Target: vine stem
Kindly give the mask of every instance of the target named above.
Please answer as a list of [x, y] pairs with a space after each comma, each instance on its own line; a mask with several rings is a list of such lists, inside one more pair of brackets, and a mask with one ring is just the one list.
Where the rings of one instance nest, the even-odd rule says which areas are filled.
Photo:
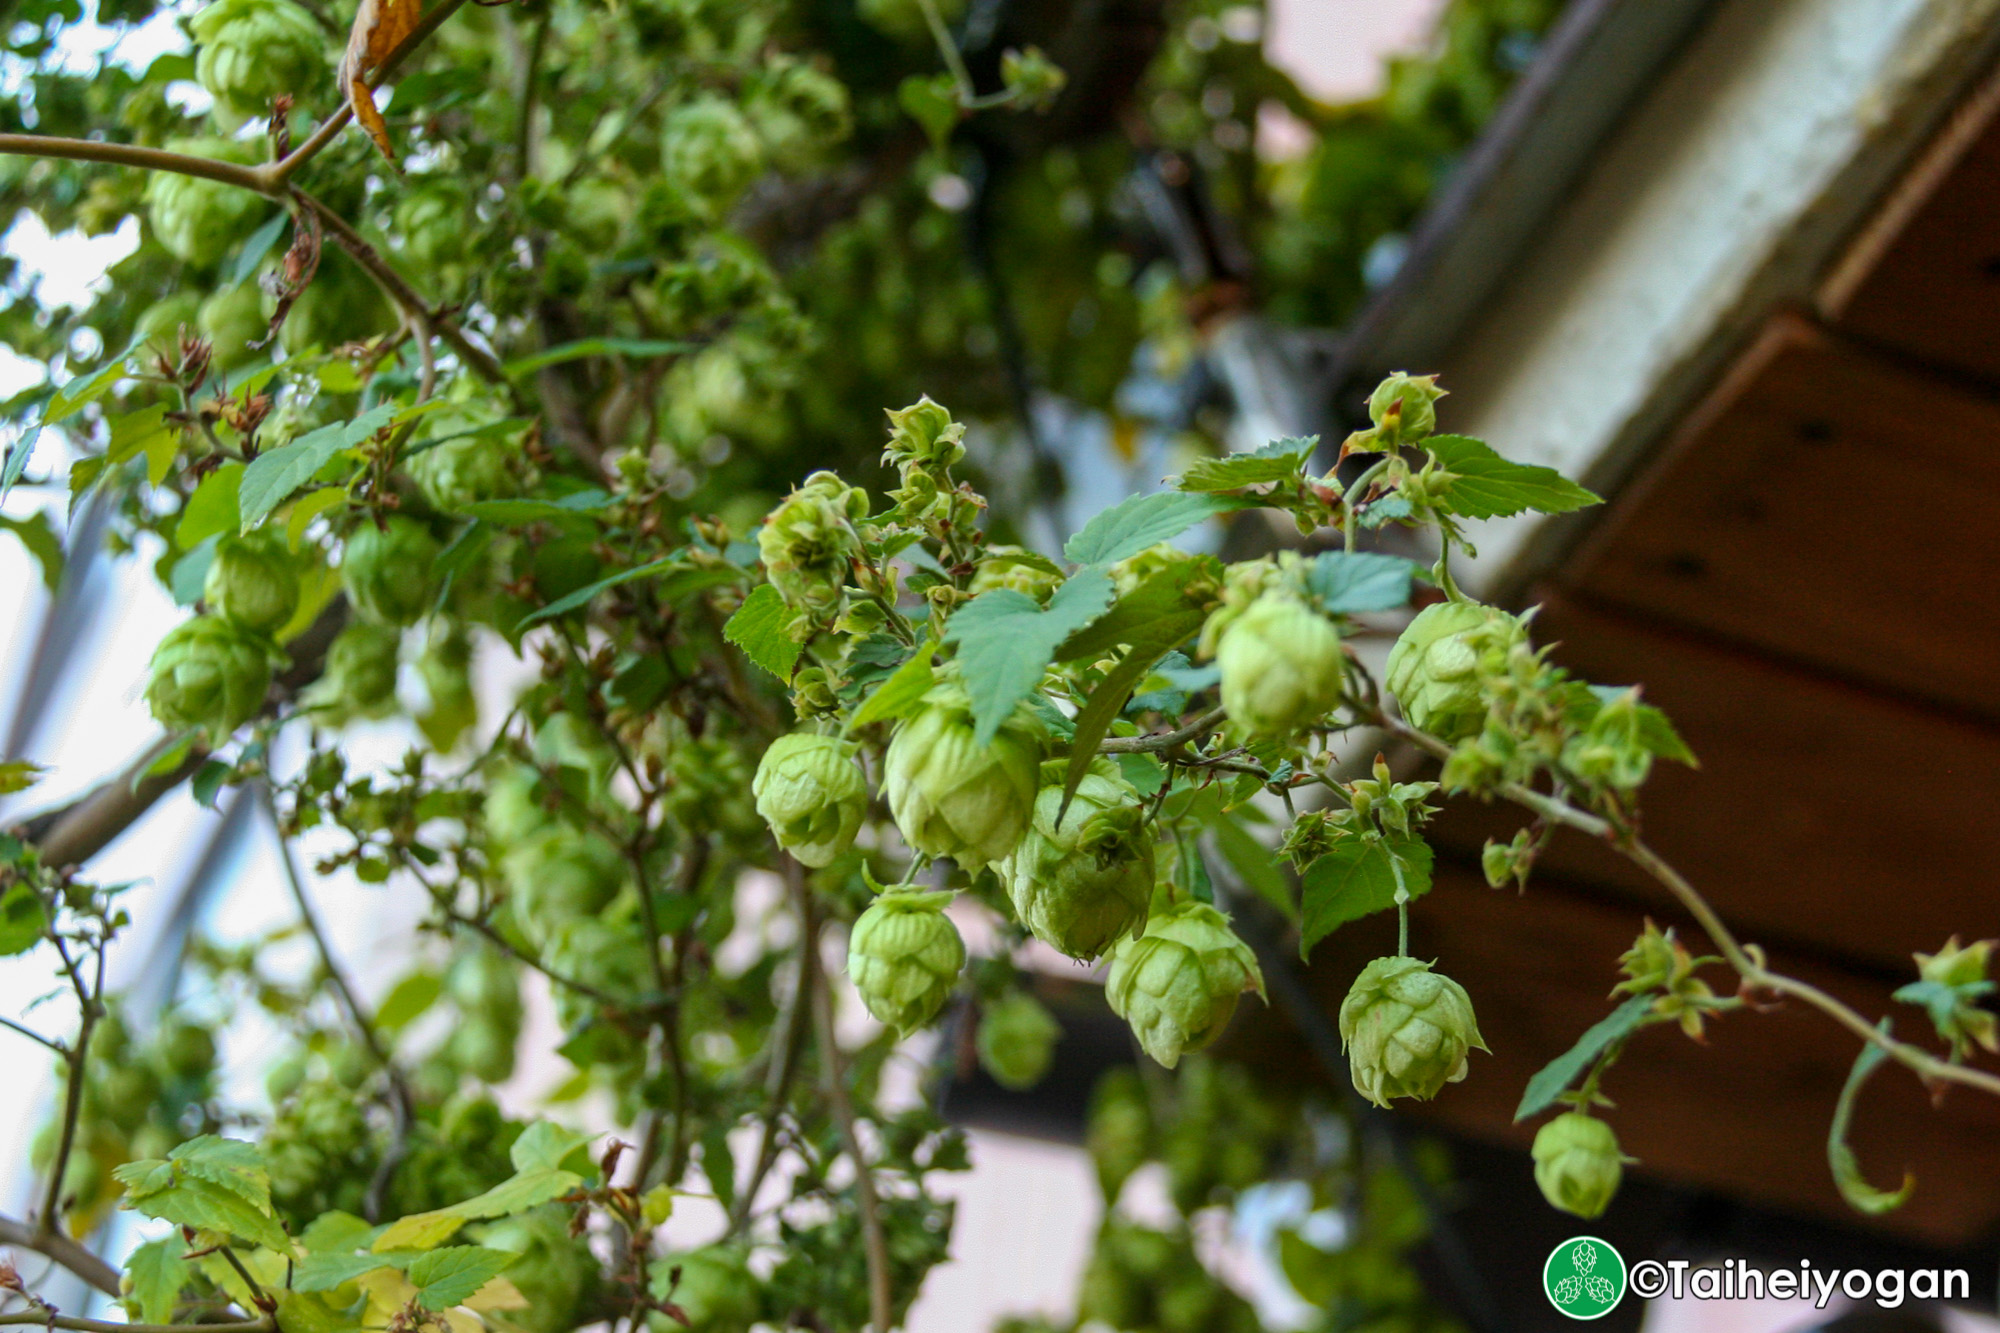
[[1225, 710], [1218, 707], [1199, 716], [1193, 721], [1174, 731], [1130, 737], [1113, 737], [1105, 739], [1098, 747], [1101, 753], [1156, 753], [1173, 749], [1204, 737], [1221, 725], [1227, 715]]
[[61, 1231], [45, 1232], [11, 1217], [0, 1216], [0, 1245], [8, 1245], [32, 1251], [54, 1261], [100, 1292], [115, 1297], [120, 1295], [119, 1273], [110, 1264]]
[[30, 1310], [0, 1315], [0, 1326], [20, 1326], [27, 1325], [89, 1333], [275, 1333], [276, 1323], [271, 1319], [181, 1325], [110, 1322]]
[[[1928, 1082], [1956, 1083], [2000, 1097], [2000, 1076], [1941, 1059], [1917, 1046], [1889, 1036], [1848, 1005], [1814, 985], [1769, 968], [1759, 947], [1741, 942], [1699, 891], [1677, 870], [1636, 836], [1621, 832], [1608, 821], [1563, 801], [1514, 782], [1499, 785], [1499, 794], [1551, 820], [1603, 839], [1665, 887], [1708, 935], [1746, 987], [1789, 996], [1818, 1009], [1866, 1043], [1877, 1047]], [[1364, 719], [1434, 756], [1447, 759], [1452, 751], [1447, 743], [1377, 709]]]
[[99, 940], [94, 986], [87, 985], [59, 934], [52, 929], [48, 936], [58, 954], [79, 1002], [80, 1017], [78, 1033], [65, 1056], [67, 1079], [59, 1145], [51, 1165], [42, 1208], [35, 1222], [43, 1234], [56, 1234], [61, 1211], [62, 1185], [74, 1147], [81, 1113], [88, 1051], [97, 1021], [101, 1017], [104, 970], [104, 941]]
[[833, 1019], [832, 984], [818, 957], [819, 925], [801, 865], [787, 855], [783, 859], [784, 874], [801, 924], [801, 986], [808, 987], [818, 1042], [821, 1049], [823, 1083], [848, 1154], [853, 1162], [868, 1270], [871, 1320], [875, 1333], [891, 1333], [893, 1308], [887, 1244], [872, 1172], [860, 1140], [857, 1120], [849, 1094]]
[[964, 61], [934, 0], [918, 0], [928, 27], [952, 78], [962, 104], [969, 105], [976, 100], [976, 90]]

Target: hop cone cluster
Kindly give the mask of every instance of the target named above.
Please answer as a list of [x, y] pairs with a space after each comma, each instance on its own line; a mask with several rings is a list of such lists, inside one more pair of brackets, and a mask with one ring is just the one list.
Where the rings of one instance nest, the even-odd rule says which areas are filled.
[[430, 610], [433, 591], [433, 567], [441, 549], [425, 523], [397, 514], [379, 525], [365, 521], [347, 540], [340, 572], [351, 602], [362, 615], [384, 625], [411, 625]]
[[1337, 1023], [1350, 1059], [1351, 1076], [1356, 1088], [1374, 1104], [1386, 1107], [1393, 1097], [1431, 1098], [1448, 1083], [1462, 1080], [1466, 1076], [1469, 1049], [1487, 1050], [1477, 1028], [1472, 1006], [1463, 988], [1422, 961], [1405, 956], [1389, 956], [1372, 961], [1357, 978], [1341, 1006]]
[[1144, 1050], [1162, 1065], [1173, 1069], [1184, 1052], [1201, 1048], [1220, 1036], [1246, 989], [1264, 995], [1263, 979], [1253, 952], [1229, 927], [1227, 918], [1207, 903], [1183, 902], [1154, 913], [1141, 935], [1121, 942], [1114, 951], [1106, 986], [1106, 996], [1114, 1011], [1127, 1020]]
[[310, 14], [288, 0], [215, 0], [195, 14], [189, 25], [197, 45], [196, 80], [216, 99], [212, 114], [223, 128], [232, 131], [247, 121], [271, 115], [273, 99], [282, 93], [300, 97], [316, 92], [326, 76], [325, 40]]

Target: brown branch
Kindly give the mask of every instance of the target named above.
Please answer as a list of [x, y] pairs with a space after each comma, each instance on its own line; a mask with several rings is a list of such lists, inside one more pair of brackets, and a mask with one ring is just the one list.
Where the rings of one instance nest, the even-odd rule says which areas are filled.
[[272, 1319], [178, 1325], [110, 1322], [31, 1310], [0, 1315], [0, 1326], [18, 1326], [29, 1325], [87, 1333], [275, 1333], [277, 1323]]
[[52, 1260], [100, 1292], [115, 1297], [121, 1295], [119, 1273], [107, 1262], [61, 1231], [45, 1232], [13, 1218], [0, 1215], [0, 1245], [8, 1245], [31, 1251]]
[[83, 161], [179, 174], [220, 182], [276, 198], [281, 182], [266, 175], [266, 169], [136, 145], [38, 135], [0, 134], [0, 154]]
[[853, 1164], [869, 1279], [871, 1322], [875, 1333], [890, 1333], [893, 1307], [887, 1243], [872, 1172], [860, 1140], [857, 1120], [845, 1081], [845, 1072], [834, 1026], [831, 982], [818, 959], [819, 935], [818, 924], [801, 865], [788, 855], [781, 864], [801, 925], [801, 985], [808, 987], [822, 1060], [822, 1079], [847, 1153]]

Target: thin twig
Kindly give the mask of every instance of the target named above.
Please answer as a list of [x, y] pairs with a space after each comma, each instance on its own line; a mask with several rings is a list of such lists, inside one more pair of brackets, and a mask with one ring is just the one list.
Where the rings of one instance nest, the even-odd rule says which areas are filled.
[[782, 858], [782, 868], [800, 920], [802, 985], [808, 987], [821, 1055], [823, 1085], [855, 1172], [855, 1188], [860, 1211], [869, 1280], [871, 1322], [875, 1333], [888, 1333], [892, 1326], [892, 1296], [887, 1245], [871, 1168], [860, 1140], [855, 1112], [845, 1083], [845, 1072], [834, 1026], [831, 982], [818, 960], [818, 923], [802, 867], [790, 855]]
[[29, 1325], [87, 1333], [275, 1333], [277, 1323], [271, 1319], [179, 1325], [112, 1322], [54, 1314], [30, 1310], [0, 1315], [0, 1326], [16, 1326]]
[[61, 1211], [62, 1185], [75, 1144], [80, 1118], [89, 1045], [101, 1011], [103, 945], [100, 941], [96, 991], [85, 983], [58, 932], [50, 931], [49, 938], [56, 949], [78, 998], [80, 1013], [78, 1033], [65, 1056], [67, 1079], [58, 1150], [52, 1162], [41, 1211], [35, 1220], [42, 1231], [53, 1234], [57, 1231]]
[[1099, 746], [1100, 753], [1158, 753], [1173, 749], [1204, 737], [1221, 725], [1226, 718], [1226, 711], [1218, 707], [1201, 715], [1183, 727], [1168, 732], [1129, 737], [1113, 737], [1105, 739]]
[[121, 1294], [119, 1274], [110, 1264], [61, 1231], [45, 1232], [11, 1217], [0, 1216], [0, 1245], [9, 1245], [32, 1251], [52, 1260], [102, 1293], [116, 1297]]
[[42, 1045], [61, 1057], [67, 1058], [68, 1048], [62, 1043], [46, 1036], [16, 1021], [0, 1016], [0, 1027], [3, 1027]]

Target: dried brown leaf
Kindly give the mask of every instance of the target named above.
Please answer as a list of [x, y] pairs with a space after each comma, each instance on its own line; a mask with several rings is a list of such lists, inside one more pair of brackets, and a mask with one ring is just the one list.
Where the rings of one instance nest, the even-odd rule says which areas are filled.
[[416, 29], [420, 16], [420, 0], [361, 0], [341, 65], [340, 76], [355, 116], [386, 158], [394, 163], [395, 157], [385, 121], [376, 106], [366, 78], [380, 69], [391, 53]]

